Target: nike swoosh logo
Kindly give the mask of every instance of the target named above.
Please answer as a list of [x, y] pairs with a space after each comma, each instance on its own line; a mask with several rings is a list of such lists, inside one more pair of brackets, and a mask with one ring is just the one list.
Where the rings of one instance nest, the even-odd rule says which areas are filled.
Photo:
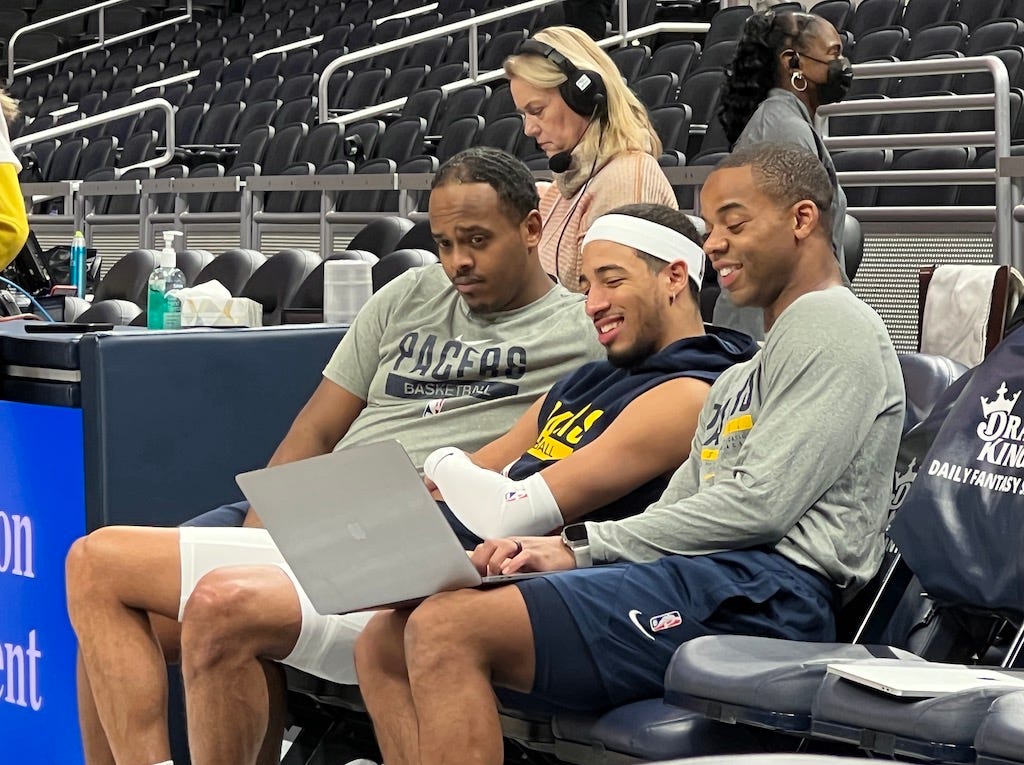
[[656, 641], [654, 636], [650, 635], [638, 619], [638, 616], [642, 613], [638, 610], [634, 609], [629, 611], [629, 618], [636, 628], [647, 638], [652, 641]]
[[455, 341], [467, 346], [471, 347], [484, 344], [494, 342], [489, 339], [480, 340], [476, 341], [464, 341], [461, 334], [455, 338], [454, 337]]

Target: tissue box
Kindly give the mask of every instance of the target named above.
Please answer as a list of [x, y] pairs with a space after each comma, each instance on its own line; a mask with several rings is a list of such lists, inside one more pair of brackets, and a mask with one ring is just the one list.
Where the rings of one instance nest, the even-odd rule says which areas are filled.
[[182, 301], [182, 326], [231, 326], [258, 327], [262, 326], [262, 305], [249, 298], [231, 298], [224, 302], [205, 297], [185, 297]]

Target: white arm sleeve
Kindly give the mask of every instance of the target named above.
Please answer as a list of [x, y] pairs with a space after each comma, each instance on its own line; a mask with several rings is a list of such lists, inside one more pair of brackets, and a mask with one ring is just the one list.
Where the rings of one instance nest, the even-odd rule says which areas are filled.
[[468, 529], [482, 538], [494, 538], [515, 535], [542, 535], [562, 526], [564, 522], [556, 500], [539, 472], [520, 481], [514, 481], [501, 474], [476, 466], [463, 451], [453, 447], [444, 447], [431, 453], [424, 462], [424, 472], [437, 486], [451, 510]]

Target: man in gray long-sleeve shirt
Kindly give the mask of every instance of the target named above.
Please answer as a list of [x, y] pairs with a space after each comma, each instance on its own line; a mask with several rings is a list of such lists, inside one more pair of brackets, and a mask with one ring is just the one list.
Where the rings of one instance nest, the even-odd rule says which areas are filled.
[[731, 632], [810, 640], [833, 639], [835, 606], [871, 578], [881, 559], [889, 487], [903, 420], [904, 394], [898, 362], [885, 328], [876, 314], [844, 287], [830, 241], [831, 184], [816, 156], [792, 146], [761, 144], [734, 152], [711, 173], [700, 195], [709, 233], [705, 246], [724, 288], [738, 305], [761, 307], [768, 332], [763, 349], [750, 361], [732, 367], [713, 386], [700, 417], [689, 458], [674, 475], [664, 495], [641, 514], [619, 521], [570, 525], [561, 536], [486, 541], [473, 555], [477, 565], [493, 574], [529, 570], [564, 572], [488, 591], [461, 591], [433, 596], [415, 610], [378, 615], [362, 635], [355, 652], [360, 683], [386, 763], [502, 762], [502, 741], [491, 684], [529, 695], [548, 707], [590, 712], [661, 694], [664, 671], [677, 645], [701, 634]]

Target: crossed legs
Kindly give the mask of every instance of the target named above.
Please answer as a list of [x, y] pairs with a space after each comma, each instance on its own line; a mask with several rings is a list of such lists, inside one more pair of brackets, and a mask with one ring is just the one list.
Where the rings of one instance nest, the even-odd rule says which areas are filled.
[[[78, 694], [83, 741], [88, 765], [158, 763], [170, 758], [167, 724], [166, 662], [177, 661], [183, 653], [194, 763], [276, 762], [279, 757], [283, 715], [283, 684], [279, 668], [262, 658], [281, 658], [294, 646], [301, 620], [297, 596], [287, 576], [276, 566], [215, 570], [200, 580], [189, 599], [183, 628], [177, 622], [181, 596], [181, 561], [178, 529], [109, 527], [97, 531], [73, 544], [67, 562], [69, 615], [79, 639]], [[224, 704], [226, 691], [233, 703]], [[218, 731], [216, 740], [207, 731]]]
[[166, 723], [167, 711], [166, 661], [178, 658], [178, 631], [176, 622], [180, 593], [178, 538], [175, 529], [104, 528], [74, 543], [67, 558], [68, 611], [79, 640], [78, 695], [84, 746], [88, 763], [157, 763], [171, 758]]
[[517, 586], [508, 586], [486, 591], [466, 590], [433, 596], [411, 612], [383, 613], [372, 619], [356, 643], [356, 666], [363, 697], [374, 723], [378, 741], [386, 765], [433, 765], [452, 764], [502, 765], [503, 745], [493, 684], [528, 693], [533, 687], [535, 666], [533, 633], [525, 602]]

